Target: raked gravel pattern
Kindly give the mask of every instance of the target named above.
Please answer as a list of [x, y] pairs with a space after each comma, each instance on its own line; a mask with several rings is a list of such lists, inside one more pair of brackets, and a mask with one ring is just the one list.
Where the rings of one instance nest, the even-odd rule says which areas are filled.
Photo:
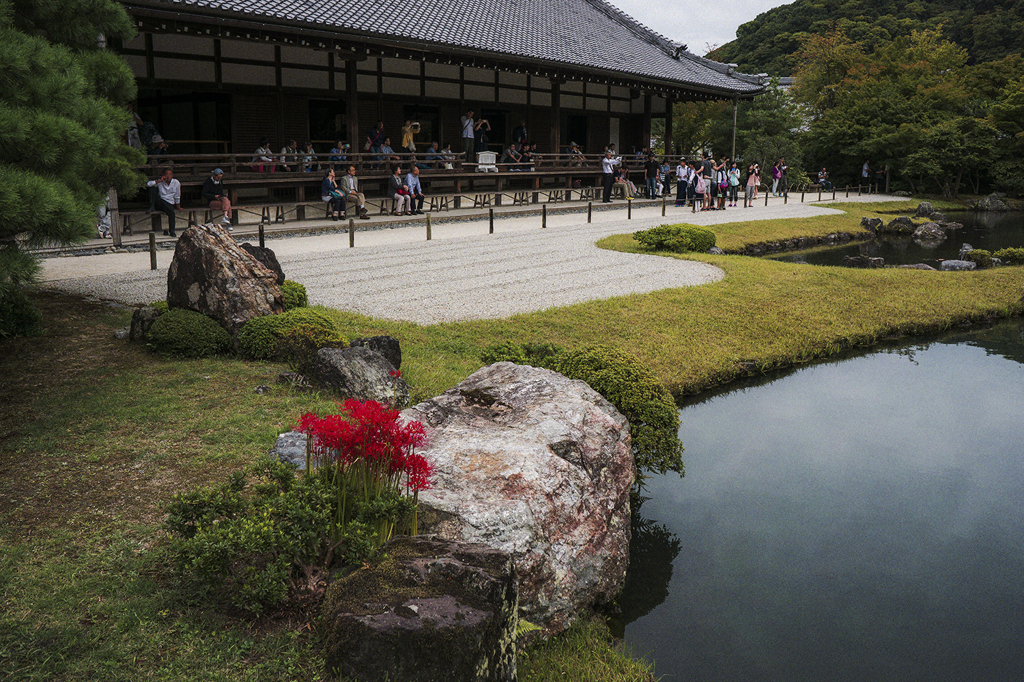
[[[357, 248], [349, 248], [347, 233], [269, 240], [288, 278], [305, 284], [311, 303], [361, 313], [372, 317], [429, 324], [475, 319], [494, 319], [600, 299], [717, 282], [724, 277], [723, 271], [709, 264], [654, 256], [622, 253], [597, 248], [594, 243], [602, 237], [674, 222], [708, 225], [739, 220], [814, 216], [835, 212], [822, 206], [792, 203], [771, 208], [701, 213], [677, 211], [662, 219], [659, 206], [633, 210], [633, 220], [626, 220], [623, 212], [595, 212], [593, 224], [587, 224], [585, 213], [549, 215], [547, 229], [540, 229], [540, 216], [507, 217], [495, 221], [495, 234], [487, 235], [487, 220], [434, 226], [432, 241], [425, 241], [423, 224], [356, 234]], [[161, 269], [149, 270], [149, 254], [119, 254], [45, 259], [43, 279], [47, 287], [90, 297], [135, 305], [165, 298], [169, 253], [159, 254]]]

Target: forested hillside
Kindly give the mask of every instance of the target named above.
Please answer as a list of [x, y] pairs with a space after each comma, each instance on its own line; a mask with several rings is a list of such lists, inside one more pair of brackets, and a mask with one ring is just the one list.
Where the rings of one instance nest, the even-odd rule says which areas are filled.
[[969, 64], [988, 62], [1024, 52], [1024, 0], [797, 0], [791, 4], [773, 9], [738, 27], [736, 39], [708, 55], [719, 61], [738, 64], [741, 72], [791, 76], [797, 65], [794, 55], [808, 34], [823, 35], [837, 26], [851, 40], [869, 47], [908, 35], [915, 30], [940, 29], [943, 36], [966, 50]]

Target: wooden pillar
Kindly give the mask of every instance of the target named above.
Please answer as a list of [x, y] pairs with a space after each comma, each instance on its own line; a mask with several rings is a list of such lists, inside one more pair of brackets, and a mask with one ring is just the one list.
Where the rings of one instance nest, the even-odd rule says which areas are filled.
[[665, 156], [672, 156], [673, 140], [673, 119], [674, 99], [670, 96], [666, 96], [666, 112], [664, 130], [664, 136]]
[[652, 108], [652, 95], [646, 92], [643, 96], [644, 108], [642, 128], [642, 140], [639, 146], [640, 149], [650, 146], [651, 132]]
[[345, 79], [346, 113], [346, 125], [349, 144], [353, 153], [360, 153], [363, 147], [359, 133], [360, 128], [358, 117], [358, 87], [357, 70], [358, 60], [351, 59], [346, 62]]
[[731, 159], [736, 159], [736, 144], [737, 128], [738, 106], [738, 97], [734, 97], [733, 106], [733, 123], [732, 136]]
[[551, 153], [558, 154], [561, 148], [560, 139], [560, 81], [552, 79], [551, 84], [551, 128], [550, 133]]

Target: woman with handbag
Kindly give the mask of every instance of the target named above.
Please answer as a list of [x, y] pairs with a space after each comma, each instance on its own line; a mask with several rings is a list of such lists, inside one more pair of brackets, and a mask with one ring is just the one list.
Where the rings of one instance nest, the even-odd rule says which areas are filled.
[[321, 197], [323, 201], [329, 203], [332, 213], [332, 219], [336, 221], [339, 219], [339, 213], [344, 217], [345, 209], [345, 204], [344, 197], [338, 189], [334, 169], [329, 167], [322, 182]]

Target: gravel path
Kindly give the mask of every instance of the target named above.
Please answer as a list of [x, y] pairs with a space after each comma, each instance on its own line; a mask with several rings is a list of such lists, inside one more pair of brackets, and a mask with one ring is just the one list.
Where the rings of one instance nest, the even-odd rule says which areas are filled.
[[[626, 220], [624, 210], [594, 212], [592, 224], [586, 224], [586, 213], [548, 214], [547, 229], [540, 229], [541, 218], [535, 214], [495, 219], [495, 234], [487, 235], [487, 219], [434, 224], [431, 241], [426, 241], [423, 222], [356, 234], [356, 248], [349, 248], [347, 233], [267, 240], [289, 278], [305, 284], [311, 302], [380, 318], [431, 324], [472, 319], [493, 319], [586, 301], [719, 281], [725, 273], [708, 264], [598, 249], [594, 244], [600, 238], [671, 222], [709, 225], [740, 220], [805, 217], [835, 212], [822, 205], [794, 204], [700, 213], [669, 209], [670, 215], [662, 219], [659, 206], [633, 208], [633, 220]], [[77, 294], [131, 304], [144, 304], [166, 296], [166, 270], [172, 252], [158, 252], [158, 270], [149, 270], [149, 253], [124, 253], [43, 259], [43, 280], [48, 287]]]

